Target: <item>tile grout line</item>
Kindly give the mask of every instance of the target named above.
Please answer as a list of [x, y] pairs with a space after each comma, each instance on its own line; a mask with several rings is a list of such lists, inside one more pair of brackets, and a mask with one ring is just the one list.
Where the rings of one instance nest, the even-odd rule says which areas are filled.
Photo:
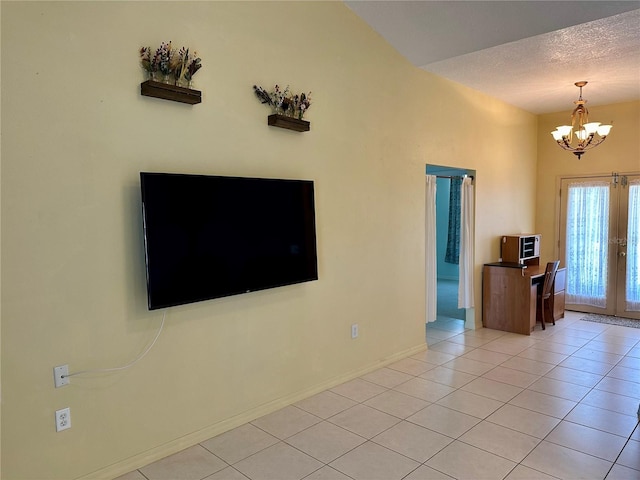
[[[304, 428], [298, 432], [281, 439], [272, 434], [251, 422], [246, 423], [263, 432], [276, 440], [274, 444], [270, 445], [239, 460], [232, 464], [226, 461], [207, 448], [201, 443], [197, 444], [208, 452], [214, 457], [220, 460], [226, 466], [218, 471], [221, 471], [227, 468], [231, 468], [236, 472], [241, 472], [233, 466], [238, 463], [259, 453], [279, 443], [286, 445], [307, 456], [319, 462], [321, 466], [309, 474], [305, 474], [304, 479], [325, 467], [334, 468], [329, 465], [331, 463], [367, 443], [373, 444], [390, 451], [414, 462], [419, 465], [401, 478], [405, 478], [423, 466], [434, 468], [426, 465], [431, 459], [456, 442], [463, 444], [516, 464], [503, 478], [505, 478], [512, 474], [514, 470], [520, 466], [552, 476], [552, 475], [536, 468], [529, 467], [521, 463], [545, 441], [599, 460], [611, 463], [610, 467], [605, 476], [609, 474], [616, 465], [634, 470], [634, 468], [616, 463], [631, 440], [635, 432], [640, 428], [637, 421], [613, 462], [582, 451], [581, 450], [547, 440], [551, 434], [555, 431], [562, 422], [570, 423], [594, 430], [623, 438], [625, 437], [611, 432], [607, 432], [598, 428], [567, 420], [567, 418], [578, 406], [583, 405], [593, 408], [616, 414], [630, 416], [616, 410], [609, 410], [608, 408], [583, 402], [584, 399], [595, 391], [600, 392], [604, 395], [612, 395], [630, 398], [635, 398], [619, 391], [612, 392], [596, 388], [607, 378], [617, 380], [633, 384], [638, 383], [628, 379], [609, 376], [612, 371], [618, 367], [623, 367], [632, 370], [637, 370], [620, 364], [628, 358], [633, 358], [640, 361], [640, 357], [634, 357], [628, 353], [632, 351], [640, 346], [640, 337], [638, 337], [631, 347], [623, 343], [613, 342], [601, 337], [610, 329], [608, 328], [601, 329], [593, 327], [595, 330], [588, 329], [584, 330], [579, 329], [579, 319], [571, 319], [571, 322], [567, 324], [553, 334], [544, 336], [538, 335], [532, 344], [528, 345], [522, 350], [516, 353], [508, 353], [486, 349], [482, 347], [495, 341], [506, 342], [513, 340], [518, 340], [519, 337], [515, 337], [505, 333], [498, 336], [488, 335], [484, 337], [473, 335], [474, 338], [481, 339], [486, 341], [477, 346], [466, 345], [465, 343], [459, 343], [450, 340], [461, 335], [468, 337], [473, 336], [466, 331], [462, 331], [444, 339], [438, 341], [429, 346], [426, 352], [430, 351], [436, 345], [443, 342], [447, 342], [453, 345], [460, 345], [460, 349], [465, 353], [455, 354], [443, 351], [441, 353], [452, 357], [451, 360], [442, 363], [436, 364], [420, 359], [414, 358], [414, 356], [406, 357], [426, 364], [433, 367], [422, 373], [414, 373], [396, 369], [392, 367], [393, 364], [384, 367], [396, 373], [407, 375], [408, 379], [396, 385], [389, 387], [361, 377], [356, 377], [360, 380], [383, 389], [384, 390], [362, 400], [355, 400], [355, 399], [329, 389], [325, 391], [354, 402], [353, 405], [333, 414], [326, 418], [321, 417], [295, 404], [289, 405], [313, 417], [319, 421]], [[541, 415], [545, 415], [551, 418], [557, 419], [558, 423], [542, 438], [535, 437], [520, 431], [494, 423], [487, 419], [492, 415], [499, 410], [507, 405], [516, 406], [510, 402], [519, 395], [527, 391], [555, 399], [563, 400], [574, 404], [561, 418], [524, 407], [518, 407]], [[388, 412], [382, 409], [372, 405], [367, 405], [366, 402], [383, 395], [389, 392], [393, 392], [421, 400], [427, 404], [420, 411], [432, 405], [436, 405], [451, 411], [464, 414], [473, 417], [480, 421], [466, 430], [455, 438], [441, 433], [419, 424], [412, 422], [408, 420], [415, 412], [405, 418]], [[327, 463], [321, 460], [289, 443], [287, 440], [324, 422], [349, 433], [361, 438], [363, 442], [349, 450], [343, 453], [336, 458]], [[474, 428], [484, 422], [502, 427], [536, 439], [537, 443], [521, 461], [517, 462], [464, 441], [460, 439]], [[571, 358], [582, 361], [589, 360], [581, 357], [573, 356], [592, 342], [599, 342], [605, 344], [624, 345], [625, 348], [629, 347], [624, 355], [615, 354], [605, 350], [595, 350], [604, 355], [614, 355], [622, 357], [614, 364], [605, 361], [595, 360], [593, 361], [609, 367], [604, 374], [588, 372], [590, 371], [577, 370], [571, 367], [561, 367], [570, 370], [574, 370], [599, 377], [599, 380], [591, 386], [576, 384], [546, 376], [552, 371], [561, 366], [560, 364]], [[448, 444], [440, 448], [425, 461], [418, 461], [400, 452], [385, 446], [373, 439], [392, 429], [403, 422], [405, 422], [444, 436], [452, 440]], [[369, 438], [345, 428], [330, 421], [330, 419], [356, 406], [363, 406], [385, 414], [390, 416], [397, 420], [394, 424], [386, 428]], [[580, 336], [575, 336], [575, 339], [586, 340], [586, 343], [578, 347], [570, 344], [558, 342], [558, 345], [563, 345], [567, 347], [576, 347], [575, 351], [568, 355], [550, 351], [552, 353], [566, 356], [566, 358], [559, 363], [550, 363], [519, 356], [524, 352], [533, 348], [537, 345], [547, 342], [556, 343], [551, 341], [550, 338], [561, 333], [568, 334], [567, 338], [573, 338], [567, 330], [581, 331], [586, 332], [582, 335], [594, 334], [589, 340]], [[495, 401], [501, 405], [483, 418], [460, 411], [438, 403], [447, 397], [458, 392], [462, 392], [471, 394]], [[477, 350], [504, 354], [510, 357], [497, 364], [482, 361], [469, 358], [466, 360], [492, 365], [492, 368], [481, 374], [466, 372], [462, 370], [458, 370], [444, 365]], [[429, 401], [424, 398], [419, 397], [396, 390], [396, 388], [405, 383], [416, 379], [420, 379], [448, 387], [453, 390], [435, 401]], [[505, 401], [487, 396], [473, 391], [463, 390], [469, 383], [482, 378], [520, 389], [519, 393]], [[587, 389], [587, 392], [583, 395], [577, 401], [552, 394], [531, 389], [532, 385], [544, 378], [559, 382], [563, 384], [569, 384], [579, 386]], [[509, 369], [520, 374], [526, 374], [536, 376], [536, 380], [530, 383], [525, 387], [517, 386], [506, 382], [490, 379], [483, 376], [497, 368], [498, 367]], [[432, 370], [436, 369], [439, 367], [446, 368], [454, 372], [466, 375], [470, 375], [474, 378], [457, 386], [423, 378], [421, 376]], [[532, 362], [549, 365], [553, 365], [553, 368], [542, 375], [537, 374], [533, 374], [525, 370], [520, 370], [502, 365], [514, 359], [517, 358]], [[143, 477], [149, 479], [138, 468], [137, 472]], [[621, 335], [612, 335], [616, 337], [626, 338]], [[343, 472], [341, 472], [349, 478], [353, 478]], [[570, 340], [571, 342], [575, 343], [579, 340]], [[440, 472], [446, 475], [451, 475], [445, 472]], [[626, 374], [624, 372], [619, 375]], [[441, 470], [433, 469], [437, 471]]]
[[[577, 406], [581, 404], [583, 399], [593, 391], [596, 390], [597, 385], [605, 379], [608, 375], [623, 359], [627, 357], [626, 353], [625, 355], [623, 355], [621, 359], [613, 365], [611, 365], [604, 375], [596, 374], [593, 375], [597, 375], [601, 377], [596, 384], [591, 387], [585, 387], [590, 389], [589, 390], [589, 391], [583, 395], [579, 401], [575, 402], [571, 400], [562, 398], [563, 397], [557, 397], [554, 395], [547, 394], [543, 392], [536, 392], [535, 390], [531, 390], [531, 391], [542, 394], [551, 396], [555, 398], [559, 398], [565, 400], [571, 401], [576, 404], [563, 416], [563, 417], [558, 420], [560, 420], [556, 426], [542, 439], [541, 438], [537, 444], [538, 445], [544, 441], [548, 441], [547, 439], [562, 421], [565, 421], [566, 418]], [[563, 362], [570, 358], [582, 348], [583, 348], [591, 342], [596, 340], [604, 331], [599, 333], [586, 342], [582, 347], [578, 347], [578, 349], [570, 355], [568, 355], [566, 359]], [[512, 354], [510, 358], [506, 360], [505, 360], [489, 371], [493, 371], [496, 367], [501, 365], [515, 357], [519, 355], [530, 348], [531, 348], [536, 344], [533, 344], [524, 350], [516, 354]], [[585, 455], [589, 455], [593, 457], [594, 458], [609, 462], [609, 461], [589, 454], [585, 452], [582, 452], [579, 450], [572, 449], [563, 445], [561, 445], [562, 447], [570, 449], [578, 452]], [[534, 382], [533, 382], [526, 387], [524, 387], [523, 391], [530, 390], [531, 385], [538, 381], [542, 378], [548, 378], [545, 373], [544, 375], [540, 375], [538, 379]], [[616, 464], [617, 459], [619, 458], [622, 453], [623, 449], [624, 451], [624, 445], [623, 447], [618, 454], [615, 461], [611, 462], [611, 465], [608, 471], [609, 473], [611, 470]], [[637, 346], [640, 342], [640, 341], [636, 341], [633, 346], [627, 350], [627, 353]], [[517, 465], [521, 465], [522, 463], [520, 462], [524, 461], [527, 457], [536, 447], [534, 447], [528, 455], [524, 457], [522, 461], [517, 463]], [[627, 445], [633, 434], [633, 430], [627, 440], [625, 444], [625, 446]], [[503, 402], [503, 405], [498, 408], [502, 408], [505, 405], [509, 404], [510, 400], [507, 402]], [[480, 378], [487, 374], [489, 372], [485, 372], [485, 373], [479, 376], [476, 378]], [[490, 423], [493, 423], [488, 420], [482, 418], [481, 422], [486, 421]], [[555, 368], [560, 365], [561, 361], [559, 364], [554, 364], [554, 368]], [[594, 427], [588, 427], [590, 426], [583, 425], [584, 427], [588, 428], [592, 428]], [[571, 423], [575, 423], [576, 422], [571, 422], [567, 419], [566, 421]], [[560, 445], [553, 442], [549, 442], [556, 445]], [[607, 433], [611, 434], [611, 432], [605, 432], [603, 433]], [[603, 363], [604, 364], [606, 362], [597, 362], [599, 363]], [[482, 348], [482, 346], [480, 346], [476, 348]], [[595, 430], [602, 431], [598, 429], [597, 429], [593, 429]], [[581, 358], [579, 357], [573, 357], [576, 358]], [[502, 367], [505, 368], [510, 368], [508, 367]], [[571, 368], [569, 367], [563, 367], [566, 368]], [[610, 353], [608, 352], [603, 352], [606, 353]], [[523, 372], [526, 373], [530, 373], [528, 372]], [[542, 413], [540, 412], [535, 412], [538, 413]], [[507, 476], [511, 473], [512, 472], [510, 472]], [[492, 350], [488, 350], [486, 351], [490, 351]], [[541, 362], [539, 363], [543, 363], [545, 362]], [[586, 373], [590, 373], [592, 372], [588, 372]], [[564, 382], [562, 383], [566, 383], [568, 382]], [[610, 392], [608, 393], [612, 393], [614, 392]], [[637, 426], [636, 424], [636, 428], [638, 428]], [[489, 452], [487, 453], [491, 453], [493, 452]], [[514, 469], [516, 468], [515, 466]]]

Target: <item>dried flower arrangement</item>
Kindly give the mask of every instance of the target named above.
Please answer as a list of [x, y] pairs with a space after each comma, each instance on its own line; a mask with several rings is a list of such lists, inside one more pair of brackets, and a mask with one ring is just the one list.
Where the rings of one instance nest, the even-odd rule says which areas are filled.
[[292, 95], [288, 86], [283, 90], [276, 84], [274, 90], [269, 92], [259, 86], [254, 85], [253, 88], [256, 95], [262, 103], [271, 106], [275, 113], [297, 118], [301, 120], [311, 104], [311, 93], [304, 93]]
[[[139, 51], [141, 65], [145, 71], [149, 73], [150, 77], [155, 80], [167, 83], [173, 83], [183, 86], [189, 86], [195, 73], [202, 67], [201, 61], [196, 52], [190, 53], [189, 49], [183, 47], [177, 52], [173, 49], [171, 41], [167, 43], [163, 42], [153, 55], [150, 47], [141, 47]], [[158, 75], [162, 75], [162, 79], [158, 78]]]

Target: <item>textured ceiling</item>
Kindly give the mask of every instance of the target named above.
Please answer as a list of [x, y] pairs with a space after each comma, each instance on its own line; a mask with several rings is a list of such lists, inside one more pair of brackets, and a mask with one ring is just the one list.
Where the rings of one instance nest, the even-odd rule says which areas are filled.
[[475, 89], [536, 114], [571, 110], [579, 92], [574, 82], [585, 80], [590, 83], [583, 89], [583, 97], [592, 105], [607, 104], [640, 99], [640, 1], [378, 1], [358, 0], [344, 2], [412, 63], [418, 67]]

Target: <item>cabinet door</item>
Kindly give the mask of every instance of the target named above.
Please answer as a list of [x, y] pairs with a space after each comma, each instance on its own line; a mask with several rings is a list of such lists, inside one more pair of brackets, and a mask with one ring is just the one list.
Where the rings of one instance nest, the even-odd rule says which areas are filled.
[[564, 317], [565, 307], [565, 294], [564, 289], [563, 291], [555, 293], [553, 299], [553, 319], [557, 320]]
[[483, 273], [483, 327], [529, 335], [536, 320], [536, 287], [532, 287], [530, 278], [523, 276], [521, 268], [508, 268], [485, 265]]
[[566, 274], [566, 268], [562, 268], [557, 271], [554, 284], [553, 309], [553, 315], [555, 320], [557, 320], [564, 317], [565, 305], [565, 296]]
[[520, 238], [512, 236], [503, 236], [501, 243], [501, 255], [502, 261], [512, 263], [519, 263], [520, 253]]
[[566, 268], [561, 268], [557, 271], [554, 283], [554, 292], [558, 292], [563, 291], [565, 290], [566, 280]]

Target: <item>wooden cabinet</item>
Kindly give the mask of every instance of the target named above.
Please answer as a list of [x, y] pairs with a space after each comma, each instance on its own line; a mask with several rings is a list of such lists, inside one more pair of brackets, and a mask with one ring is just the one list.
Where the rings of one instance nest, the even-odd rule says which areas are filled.
[[501, 237], [501, 256], [502, 262], [530, 265], [539, 265], [540, 243], [541, 236], [538, 234], [520, 234], [518, 235], [506, 235]]
[[519, 267], [512, 263], [511, 265], [495, 264], [488, 264], [483, 267], [483, 327], [521, 334], [529, 335], [536, 322], [536, 298], [537, 286], [533, 284], [529, 275], [525, 275], [526, 268]]
[[[539, 317], [537, 295], [544, 281], [546, 264], [540, 265], [540, 246], [541, 234], [517, 234], [502, 236], [500, 240], [501, 262], [485, 264], [483, 271], [483, 327], [529, 335], [534, 328]], [[551, 297], [549, 301], [554, 320], [564, 317], [565, 300], [566, 268], [562, 268], [557, 271]]]
[[[541, 267], [536, 265], [530, 266], [510, 262], [504, 263], [485, 264], [483, 271], [483, 327], [528, 335], [535, 328], [537, 317], [537, 292], [544, 280], [545, 265]], [[564, 316], [566, 274], [566, 269], [562, 268], [557, 271], [551, 301], [551, 310], [556, 320]]]

